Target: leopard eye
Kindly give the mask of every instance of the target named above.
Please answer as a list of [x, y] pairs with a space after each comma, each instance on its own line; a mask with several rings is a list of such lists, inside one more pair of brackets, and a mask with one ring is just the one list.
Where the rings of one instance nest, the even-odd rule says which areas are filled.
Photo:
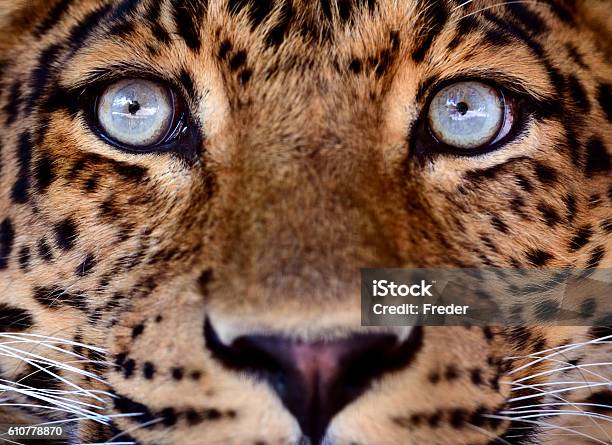
[[428, 113], [428, 121], [431, 132], [438, 141], [449, 146], [460, 149], [472, 149], [486, 145], [497, 139], [500, 131], [504, 126], [504, 119], [506, 112], [504, 97], [500, 91], [484, 83], [473, 81], [463, 81], [449, 85], [437, 92], [430, 103]]
[[100, 129], [104, 136], [117, 143], [138, 149], [149, 149], [167, 141], [177, 131], [177, 104], [173, 91], [165, 85], [159, 82], [142, 79], [124, 79], [113, 83], [105, 88], [98, 97], [96, 102], [95, 111]]

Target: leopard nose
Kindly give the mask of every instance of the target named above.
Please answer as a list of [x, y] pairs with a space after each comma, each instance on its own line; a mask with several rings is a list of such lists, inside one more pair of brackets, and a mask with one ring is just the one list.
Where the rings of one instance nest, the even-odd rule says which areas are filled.
[[408, 366], [422, 342], [422, 330], [417, 327], [412, 329], [408, 338], [402, 341], [396, 335], [376, 333], [358, 334], [344, 338], [326, 341], [305, 342], [274, 335], [253, 335], [237, 337], [229, 346], [221, 344], [211, 324], [207, 322], [205, 329], [207, 344], [214, 354], [228, 366], [268, 381], [286, 407], [298, 421], [303, 433], [315, 444], [321, 441], [332, 418], [343, 408], [362, 394], [372, 380], [386, 373]]

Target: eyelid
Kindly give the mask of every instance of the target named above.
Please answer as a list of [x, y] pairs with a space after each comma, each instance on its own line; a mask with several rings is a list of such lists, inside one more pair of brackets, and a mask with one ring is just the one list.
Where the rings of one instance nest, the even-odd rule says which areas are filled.
[[527, 83], [525, 79], [499, 71], [491, 70], [478, 70], [457, 73], [441, 79], [433, 77], [428, 79], [421, 84], [416, 95], [416, 101], [421, 102], [425, 101], [425, 106], [429, 106], [430, 98], [446, 86], [459, 82], [473, 81], [487, 84], [496, 87], [506, 95], [512, 95], [520, 99], [527, 101], [535, 107], [544, 109], [550, 107], [552, 103], [556, 102], [556, 97], [552, 95], [540, 94], [531, 89], [522, 86]]

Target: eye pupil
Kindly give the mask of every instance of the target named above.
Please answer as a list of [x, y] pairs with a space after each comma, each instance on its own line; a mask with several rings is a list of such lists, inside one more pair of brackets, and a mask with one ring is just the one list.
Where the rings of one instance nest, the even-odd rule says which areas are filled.
[[128, 110], [130, 114], [134, 115], [139, 111], [141, 107], [138, 101], [134, 100], [130, 102], [128, 106]]
[[456, 107], [457, 113], [458, 111], [461, 115], [465, 115], [467, 112], [469, 108], [467, 104], [464, 102], [459, 102], [460, 103], [457, 103]]

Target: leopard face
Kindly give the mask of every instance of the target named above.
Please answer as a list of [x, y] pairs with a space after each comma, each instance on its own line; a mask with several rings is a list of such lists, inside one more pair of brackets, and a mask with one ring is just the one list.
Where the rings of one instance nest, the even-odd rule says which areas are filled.
[[[534, 326], [521, 328], [471, 327], [361, 328], [358, 269], [365, 267], [410, 267], [603, 268], [611, 266], [612, 186], [610, 180], [611, 90], [609, 2], [548, 0], [540, 2], [329, 0], [36, 0], [0, 2], [0, 409], [0, 423], [60, 421], [67, 429], [62, 443], [379, 445], [568, 443], [609, 443], [610, 378], [608, 328]], [[504, 98], [504, 134], [475, 148], [470, 140], [443, 144], [427, 115], [444, 87], [467, 84], [477, 91], [494, 91]], [[170, 109], [171, 131], [151, 131], [112, 120], [152, 116], [139, 101], [115, 102], [106, 95], [145, 85], [157, 109]]]

